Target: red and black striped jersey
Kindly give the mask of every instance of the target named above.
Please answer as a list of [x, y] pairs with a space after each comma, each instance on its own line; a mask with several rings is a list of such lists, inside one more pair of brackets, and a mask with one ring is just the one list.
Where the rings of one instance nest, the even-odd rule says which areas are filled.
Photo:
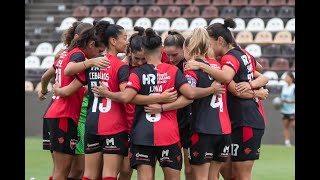
[[87, 112], [87, 116], [85, 128], [86, 133], [94, 134], [99, 135], [110, 135], [118, 133], [123, 131], [127, 131], [128, 127], [125, 110], [123, 104], [112, 100], [108, 98], [95, 96], [91, 89], [94, 86], [99, 86], [101, 82], [108, 86], [108, 90], [112, 92], [119, 92], [120, 90], [119, 84], [128, 82], [129, 72], [129, 66], [125, 63], [120, 60], [115, 56], [108, 54], [106, 56], [110, 61], [110, 66], [106, 68], [93, 67], [89, 68], [85, 71], [86, 74], [85, 79], [80, 79], [88, 84], [88, 91], [89, 99]]
[[[177, 110], [167, 111], [155, 114], [145, 113], [144, 106], [140, 105], [136, 105], [135, 110], [135, 114], [134, 119], [131, 130], [131, 140], [134, 144], [150, 146], [164, 146], [173, 144], [180, 141], [177, 118]], [[164, 63], [155, 66], [152, 64], [145, 64], [136, 69], [130, 74], [129, 81], [127, 84], [127, 88], [131, 88], [135, 90], [142, 95], [159, 95], [164, 91], [173, 87], [177, 91], [183, 84], [187, 83], [187, 81], [183, 74], [176, 66]]]
[[[220, 97], [213, 94], [199, 99], [195, 99], [192, 104], [192, 116], [191, 129], [197, 132], [207, 134], [231, 134], [231, 125], [227, 107], [227, 100], [226, 93], [223, 93]], [[211, 84], [216, 80], [208, 74], [200, 70], [196, 70], [192, 71], [185, 71], [185, 75], [190, 85], [194, 87], [206, 88], [211, 86]], [[196, 59], [196, 61], [210, 65], [212, 68], [221, 69], [220, 65], [216, 60], [208, 59], [205, 61], [201, 59]]]
[[[232, 124], [232, 129], [233, 129], [239, 126], [247, 126], [259, 129], [264, 129], [265, 127], [264, 118], [260, 111], [260, 107], [258, 103], [255, 98], [249, 99], [245, 99], [234, 96], [231, 92], [227, 91], [227, 102], [229, 114]], [[240, 47], [236, 46], [236, 47], [227, 52], [221, 59], [222, 66], [227, 65], [234, 69], [235, 73], [236, 73], [233, 79], [236, 83], [243, 82], [249, 82], [253, 80], [253, 74], [255, 70], [255, 63], [250, 59], [254, 58], [247, 52], [242, 50]]]
[[[54, 118], [67, 117], [71, 118], [77, 123], [78, 123], [80, 116], [81, 107], [84, 94], [84, 88], [82, 88], [70, 96], [64, 97], [56, 96], [52, 96], [52, 101], [51, 101], [47, 110], [44, 117], [47, 118]], [[85, 58], [85, 55], [83, 51], [78, 48], [75, 48], [68, 52], [66, 50], [62, 52], [59, 58], [55, 63], [54, 65], [55, 71], [55, 77], [58, 81], [61, 88], [62, 87], [66, 86], [69, 84], [76, 78], [81, 79], [79, 78], [84, 77], [84, 72], [78, 73], [77, 75], [69, 76], [65, 76], [64, 74], [64, 70], [66, 66], [71, 58], [75, 58], [72, 55], [77, 54], [81, 55], [76, 57], [79, 58]]]

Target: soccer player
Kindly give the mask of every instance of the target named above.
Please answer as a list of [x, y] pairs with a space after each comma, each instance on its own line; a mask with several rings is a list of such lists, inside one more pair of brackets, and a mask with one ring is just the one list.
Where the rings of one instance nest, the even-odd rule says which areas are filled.
[[287, 84], [284, 85], [281, 92], [281, 99], [283, 104], [281, 109], [280, 110], [283, 116], [283, 133], [285, 141], [285, 146], [290, 147], [291, 147], [290, 138], [290, 128], [295, 128], [295, 78], [292, 72], [286, 72], [285, 80]]
[[[54, 159], [54, 168], [53, 179], [67, 179], [75, 152], [75, 146], [78, 141], [77, 132], [77, 126], [79, 119], [80, 111], [84, 93], [84, 89], [75, 92], [72, 96], [66, 97], [62, 97], [54, 95], [44, 116], [45, 120], [48, 124], [50, 135], [51, 150], [53, 151]], [[98, 42], [98, 38], [94, 34], [94, 30], [91, 28], [87, 28], [81, 32], [81, 34], [86, 32], [90, 34], [81, 40], [85, 43], [75, 46], [72, 42], [66, 51], [62, 52], [59, 59], [54, 64], [56, 75], [56, 80], [62, 87], [67, 85], [74, 80], [78, 76], [66, 77], [62, 73], [68, 61], [74, 53], [81, 53], [85, 57], [91, 58], [100, 52], [104, 50], [104, 46]], [[44, 76], [49, 75], [51, 74], [49, 73]], [[91, 34], [87, 32], [92, 32]]]
[[[190, 145], [191, 141], [191, 132], [190, 128], [191, 114], [191, 105], [187, 105], [187, 106], [177, 111], [177, 117], [181, 144], [183, 148], [184, 162], [184, 169], [185, 179], [188, 180], [192, 180], [191, 167], [189, 161], [188, 154], [188, 150], [187, 150]], [[169, 31], [168, 32], [168, 36], [165, 38], [164, 43], [164, 47], [166, 55], [169, 59], [168, 63], [169, 63], [178, 67], [181, 72], [183, 72], [183, 64], [186, 62], [184, 57], [183, 50], [183, 44], [185, 40], [185, 38], [177, 31], [171, 30]]]
[[[78, 37], [82, 31], [88, 28], [92, 28], [92, 25], [88, 23], [83, 23], [79, 21], [75, 21], [70, 28], [63, 33], [63, 42], [68, 48], [70, 45], [72, 40]], [[43, 75], [41, 79], [41, 88], [39, 92], [38, 90], [38, 94], [39, 100], [43, 100], [46, 99], [46, 95], [48, 91], [47, 88], [49, 81], [54, 77], [55, 73], [55, 68], [54, 64], [56, 64], [56, 62], [55, 62], [52, 67], [47, 70]], [[80, 156], [75, 156], [73, 160], [71, 169], [69, 174], [68, 177], [72, 179], [72, 178], [77, 179], [81, 179], [83, 173], [84, 159]], [[45, 119], [43, 119], [43, 149], [46, 150], [50, 150], [49, 128]], [[55, 61], [57, 61], [62, 53], [67, 50], [65, 49], [61, 49], [55, 56]], [[54, 159], [54, 158], [52, 150], [51, 152], [52, 158], [54, 163]], [[76, 146], [76, 151], [77, 152], [74, 154], [79, 154], [78, 149]], [[53, 168], [52, 175], [54, 171], [54, 164], [53, 165]], [[52, 179], [51, 175], [48, 180]], [[77, 145], [78, 147], [79, 143]]]
[[[163, 112], [155, 114], [144, 113], [144, 107], [140, 105], [136, 105], [135, 116], [130, 135], [131, 144], [130, 153], [130, 163], [131, 167], [136, 168], [138, 172], [138, 179], [154, 179], [154, 174], [155, 158], [157, 158], [163, 170], [166, 179], [179, 179], [182, 165], [180, 142], [177, 119], [176, 110]], [[138, 93], [146, 95], [156, 95], [167, 89], [173, 88], [179, 90], [185, 97], [192, 99], [209, 95], [214, 91], [214, 87], [202, 88], [192, 88], [187, 82], [181, 71], [175, 66], [164, 63], [161, 63], [161, 37], [156, 34], [150, 27], [145, 32], [142, 43], [146, 58], [147, 63], [134, 70], [131, 74], [126, 88], [124, 92], [110, 92], [104, 85], [93, 87], [93, 91], [99, 96], [107, 97], [114, 100], [129, 103]]]
[[[261, 140], [264, 133], [265, 123], [265, 119], [259, 108], [260, 108], [259, 104], [257, 101], [255, 89], [264, 86], [268, 81], [268, 79], [256, 71], [253, 65], [252, 56], [237, 46], [233, 46], [234, 41], [231, 33], [228, 28], [234, 28], [236, 24], [232, 19], [226, 19], [223, 24], [219, 23], [215, 23], [207, 27], [210, 38], [210, 42], [216, 56], [221, 56], [222, 70], [214, 69], [204, 65], [194, 62], [186, 65], [186, 69], [195, 69], [190, 66], [197, 64], [198, 67], [217, 79], [222, 83], [228, 83], [227, 101], [229, 114], [230, 119], [232, 123], [232, 137], [231, 154], [232, 166], [235, 170], [236, 179], [251, 179], [251, 173], [254, 161], [255, 160], [259, 159]], [[242, 82], [246, 82], [246, 87], [250, 87], [254, 98], [246, 99], [238, 98], [235, 94], [243, 92], [246, 88], [237, 91], [235, 85], [232, 87], [231, 79], [236, 83]], [[258, 79], [253, 80], [256, 76]], [[243, 87], [243, 83], [239, 86]], [[218, 78], [219, 75], [224, 75], [222, 76]]]

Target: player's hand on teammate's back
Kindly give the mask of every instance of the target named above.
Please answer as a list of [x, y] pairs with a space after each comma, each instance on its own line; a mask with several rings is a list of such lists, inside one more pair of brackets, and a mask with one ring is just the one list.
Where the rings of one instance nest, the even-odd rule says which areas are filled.
[[174, 102], [177, 98], [177, 94], [178, 96], [176, 89], [175, 91], [173, 87], [168, 89], [167, 89], [163, 92], [160, 94], [161, 98], [161, 102], [164, 103], [169, 103]]
[[200, 68], [201, 62], [200, 62], [193, 60], [189, 60], [184, 67], [184, 71], [193, 70], [199, 70]]
[[237, 82], [235, 86], [237, 91], [241, 93], [243, 93], [248, 90], [251, 90], [251, 87], [249, 83], [247, 82], [239, 82], [238, 84]]
[[110, 60], [108, 58], [104, 57], [95, 57], [97, 58], [92, 58], [94, 59], [93, 62], [94, 66], [96, 66], [102, 68], [106, 68], [110, 66]]
[[144, 109], [146, 113], [153, 114], [160, 113], [161, 111], [161, 105], [159, 104], [150, 104], [145, 106], [144, 105]]
[[216, 82], [215, 80], [211, 85], [211, 87], [214, 87], [214, 91], [213, 94], [218, 95], [220, 95], [225, 92], [225, 88], [223, 84], [222, 86], [221, 84]]
[[102, 97], [106, 97], [106, 93], [110, 90], [108, 90], [108, 86], [102, 82], [100, 80], [100, 86], [94, 86], [91, 88], [92, 92], [96, 95], [94, 96]]

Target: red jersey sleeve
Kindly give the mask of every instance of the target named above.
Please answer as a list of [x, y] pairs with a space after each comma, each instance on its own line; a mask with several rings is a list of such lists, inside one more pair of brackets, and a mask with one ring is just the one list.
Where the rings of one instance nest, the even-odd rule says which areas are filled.
[[222, 65], [227, 65], [233, 68], [236, 73], [238, 72], [240, 65], [239, 61], [236, 59], [237, 58], [231, 55], [226, 55], [222, 57], [221, 60], [221, 65], [224, 66]]
[[129, 77], [129, 80], [126, 86], [126, 88], [131, 88], [137, 91], [138, 92], [139, 92], [141, 87], [140, 86], [140, 80], [137, 74], [133, 73], [131, 73]]
[[194, 71], [188, 70], [190, 71], [185, 71], [184, 74], [188, 82], [192, 87], [196, 87], [197, 82], [198, 78], [196, 73]]

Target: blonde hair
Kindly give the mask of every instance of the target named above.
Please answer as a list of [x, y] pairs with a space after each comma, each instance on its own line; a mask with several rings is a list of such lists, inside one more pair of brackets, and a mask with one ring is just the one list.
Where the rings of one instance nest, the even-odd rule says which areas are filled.
[[211, 46], [210, 44], [208, 50], [206, 57], [206, 58], [215, 59], [215, 55], [212, 47]]
[[185, 43], [185, 45], [188, 49], [190, 53], [190, 56], [195, 59], [196, 58], [200, 56], [204, 56], [207, 57], [208, 52], [210, 44], [210, 38], [206, 29], [202, 28], [195, 28], [193, 31], [192, 35], [187, 37]]

